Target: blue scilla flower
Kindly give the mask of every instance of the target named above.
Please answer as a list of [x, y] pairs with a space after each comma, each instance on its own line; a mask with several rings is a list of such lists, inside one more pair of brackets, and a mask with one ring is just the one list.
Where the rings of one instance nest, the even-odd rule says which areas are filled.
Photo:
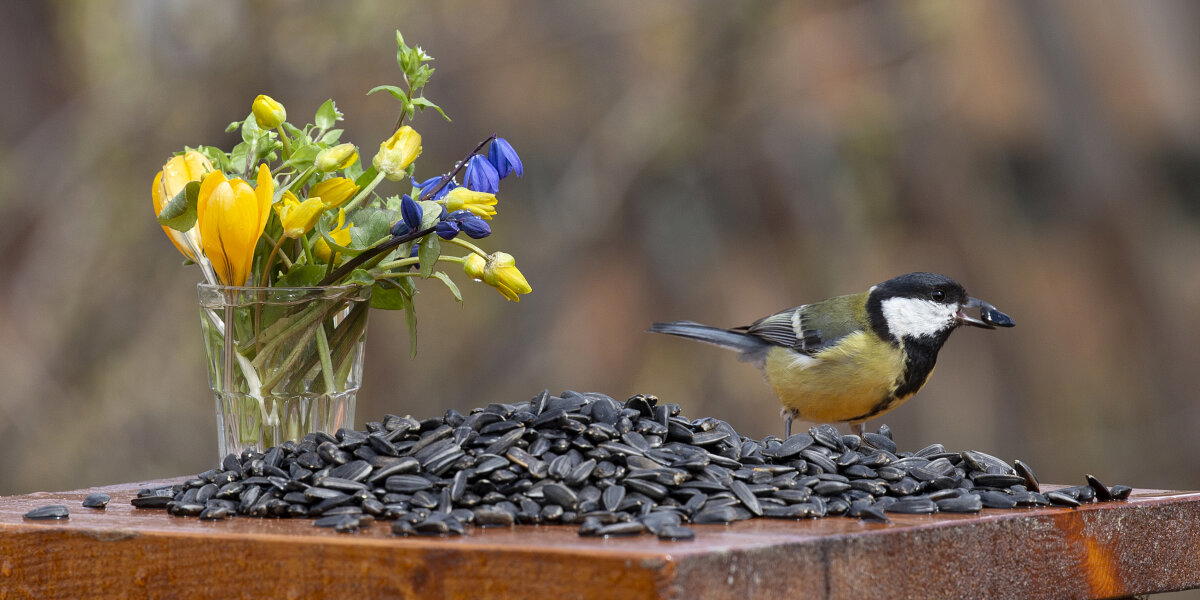
[[408, 227], [403, 220], [399, 220], [391, 227], [390, 231], [391, 235], [395, 237], [399, 237], [403, 236], [407, 234], [411, 231]]
[[410, 252], [410, 257], [416, 257], [419, 255], [420, 247], [420, 243], [414, 243]]
[[[455, 232], [461, 231], [466, 233], [470, 237], [474, 239], [480, 239], [489, 236], [492, 232], [490, 226], [487, 221], [479, 217], [468, 210], [457, 210], [446, 216], [443, 223], [455, 223]], [[443, 236], [446, 240], [451, 238]]]
[[491, 142], [488, 152], [488, 159], [495, 168], [500, 179], [507, 177], [509, 173], [514, 173], [519, 177], [523, 176], [523, 163], [513, 147], [506, 139], [497, 137]]
[[494, 165], [486, 158], [481, 155], [475, 154], [468, 161], [464, 178], [464, 185], [469, 189], [474, 191], [492, 194], [498, 193], [500, 177]]
[[423, 215], [423, 211], [420, 205], [410, 196], [406, 194], [402, 197], [401, 204], [401, 212], [404, 222], [410, 230], [418, 230], [421, 224]]
[[[436, 176], [420, 182], [412, 180], [412, 184], [416, 187], [420, 189], [419, 197], [425, 197], [428, 192], [438, 186], [442, 178], [441, 176]], [[445, 196], [448, 192], [458, 186], [452, 179], [431, 198], [424, 199], [438, 201]]]

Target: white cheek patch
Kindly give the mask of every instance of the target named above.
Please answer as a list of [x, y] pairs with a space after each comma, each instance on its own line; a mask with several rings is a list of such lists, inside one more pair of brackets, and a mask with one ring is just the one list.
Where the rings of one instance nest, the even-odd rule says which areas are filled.
[[884, 299], [881, 308], [890, 333], [897, 338], [934, 336], [953, 326], [957, 320], [957, 306], [916, 298], [897, 298]]

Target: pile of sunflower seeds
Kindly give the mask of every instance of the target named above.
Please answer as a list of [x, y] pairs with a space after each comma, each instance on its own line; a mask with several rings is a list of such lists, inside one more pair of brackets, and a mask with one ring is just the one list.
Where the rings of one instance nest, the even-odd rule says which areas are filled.
[[232, 516], [316, 518], [314, 525], [351, 533], [378, 520], [391, 521], [396, 535], [460, 535], [468, 526], [491, 527], [519, 524], [576, 524], [583, 536], [633, 535], [650, 532], [665, 540], [688, 540], [695, 535], [684, 524], [725, 523], [759, 517], [794, 519], [841, 515], [886, 522], [888, 513], [976, 512], [986, 507], [1077, 506], [1087, 502], [1125, 499], [1132, 489], [1126, 486], [1107, 487], [1089, 475], [1086, 485], [1043, 492], [1029, 467], [975, 451], [949, 452], [938, 443], [914, 452], [899, 452], [887, 425], [860, 438], [825, 424], [783, 439], [771, 435], [759, 440], [740, 435], [727, 422], [711, 417], [688, 419], [677, 404], [661, 403], [653, 396], [637, 395], [622, 403], [602, 394], [567, 392], [554, 396], [544, 392], [526, 403], [489, 405], [465, 415], [451, 409], [443, 417], [421, 420], [393, 415], [366, 424], [366, 431], [340, 430], [333, 436], [321, 432], [259, 452], [227, 456], [219, 467], [175, 486], [141, 490], [131, 503], [138, 508], [166, 508], [171, 514], [218, 521]]

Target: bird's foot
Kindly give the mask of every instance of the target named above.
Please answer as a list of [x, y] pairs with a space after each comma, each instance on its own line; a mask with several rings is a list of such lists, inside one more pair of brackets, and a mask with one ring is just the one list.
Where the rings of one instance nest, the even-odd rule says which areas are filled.
[[789, 438], [792, 434], [792, 424], [797, 415], [795, 410], [787, 408], [781, 408], [780, 415], [784, 422], [784, 439]]
[[865, 424], [861, 422], [859, 423], [851, 423], [850, 428], [853, 434], [858, 436], [861, 440], [863, 438], [865, 425]]

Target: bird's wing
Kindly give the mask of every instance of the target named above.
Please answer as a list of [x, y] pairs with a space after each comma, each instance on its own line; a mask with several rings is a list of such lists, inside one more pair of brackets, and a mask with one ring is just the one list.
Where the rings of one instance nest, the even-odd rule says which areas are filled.
[[792, 349], [803, 354], [812, 355], [835, 344], [847, 335], [863, 330], [863, 323], [855, 307], [854, 296], [843, 296], [816, 303], [794, 307], [758, 320], [750, 325], [736, 328], [774, 344]]

